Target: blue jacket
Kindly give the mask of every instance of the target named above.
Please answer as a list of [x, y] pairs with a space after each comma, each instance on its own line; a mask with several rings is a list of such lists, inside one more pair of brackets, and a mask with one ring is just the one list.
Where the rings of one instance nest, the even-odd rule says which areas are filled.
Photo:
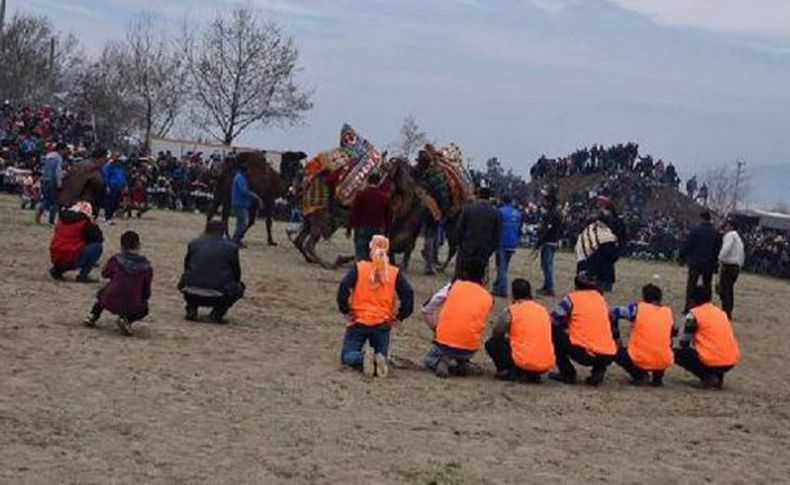
[[512, 250], [517, 248], [520, 240], [523, 217], [521, 212], [510, 204], [501, 206], [499, 210], [502, 220], [502, 228], [499, 249]]
[[238, 172], [233, 179], [231, 199], [233, 209], [234, 208], [240, 208], [249, 209], [250, 204], [249, 186], [246, 177], [240, 172]]
[[126, 175], [124, 167], [115, 163], [107, 163], [102, 168], [102, 172], [106, 185], [113, 190], [119, 190], [127, 185], [126, 179]]

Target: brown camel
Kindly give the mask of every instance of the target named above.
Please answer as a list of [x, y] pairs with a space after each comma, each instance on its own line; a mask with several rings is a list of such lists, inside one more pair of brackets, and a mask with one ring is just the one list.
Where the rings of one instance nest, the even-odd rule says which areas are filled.
[[226, 163], [218, 180], [215, 189], [212, 203], [207, 214], [207, 219], [211, 220], [218, 212], [221, 206], [222, 221], [225, 225], [227, 234], [231, 208], [231, 199], [232, 183], [236, 169], [240, 164], [246, 166], [248, 171], [248, 180], [250, 189], [260, 197], [262, 204], [259, 208], [259, 202], [253, 199], [247, 231], [254, 225], [259, 210], [266, 219], [267, 241], [270, 246], [276, 246], [272, 233], [273, 216], [276, 199], [282, 196], [286, 190], [286, 185], [280, 176], [267, 161], [263, 152], [246, 152], [238, 154], [235, 163]]
[[[390, 235], [391, 259], [395, 264], [396, 255], [403, 254], [402, 268], [407, 272], [416, 242], [425, 221], [431, 217], [424, 205], [422, 190], [411, 175], [411, 167], [406, 159], [394, 159], [385, 163], [383, 168], [391, 185], [391, 204], [393, 216]], [[339, 256], [333, 265], [326, 264], [315, 252], [315, 247], [321, 238], [328, 239], [341, 227], [345, 224], [347, 213], [345, 208], [336, 206], [331, 210], [327, 208], [313, 213], [305, 217], [300, 232], [292, 242], [309, 263], [318, 264], [326, 268], [335, 268], [353, 261], [354, 256]], [[448, 241], [450, 245], [451, 257], [455, 254], [457, 238], [454, 237], [455, 231], [448, 231]], [[422, 252], [426, 260], [426, 270], [433, 271], [433, 263], [431, 253]], [[428, 224], [430, 237], [430, 227], [434, 226], [433, 232], [434, 238], [437, 224]], [[450, 259], [442, 267], [446, 267]], [[454, 228], [455, 224], [447, 226]]]
[[103, 177], [101, 173], [101, 164], [94, 161], [87, 161], [75, 165], [69, 171], [63, 182], [63, 186], [58, 195], [57, 202], [62, 207], [68, 208], [80, 201], [87, 201], [91, 203], [94, 209], [94, 214], [98, 214], [99, 209], [105, 195], [106, 189]]

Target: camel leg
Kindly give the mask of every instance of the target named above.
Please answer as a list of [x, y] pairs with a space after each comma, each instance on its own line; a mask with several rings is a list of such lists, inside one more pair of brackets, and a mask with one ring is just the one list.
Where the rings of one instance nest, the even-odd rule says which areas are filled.
[[412, 254], [414, 248], [410, 247], [404, 252], [403, 257], [402, 266], [402, 270], [407, 273], [409, 269], [410, 262]]
[[272, 235], [273, 221], [272, 211], [267, 212], [265, 221], [268, 240], [268, 246], [277, 246], [277, 244], [274, 240]]
[[294, 245], [299, 251], [308, 263], [312, 263], [313, 262], [310, 257], [305, 248], [305, 242], [311, 233], [310, 225], [306, 221], [302, 226], [299, 233], [293, 241], [292, 241]]

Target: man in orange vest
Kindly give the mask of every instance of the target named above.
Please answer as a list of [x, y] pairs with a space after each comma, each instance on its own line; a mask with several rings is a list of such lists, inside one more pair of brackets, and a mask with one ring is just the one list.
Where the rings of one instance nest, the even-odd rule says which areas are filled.
[[[376, 235], [371, 242], [371, 259], [357, 262], [340, 283], [337, 299], [337, 304], [340, 311], [345, 316], [348, 323], [341, 352], [341, 361], [344, 365], [361, 370], [368, 376], [386, 377], [388, 373], [388, 363], [390, 331], [393, 326], [409, 317], [412, 313], [414, 296], [413, 289], [403, 273], [386, 261], [386, 252], [379, 245], [388, 247], [389, 243], [385, 237]], [[395, 295], [401, 303], [399, 309], [395, 312]], [[366, 352], [362, 350], [367, 342], [373, 351]]]
[[559, 373], [550, 374], [549, 378], [568, 384], [576, 384], [577, 374], [571, 360], [583, 366], [592, 367], [591, 375], [585, 381], [588, 385], [597, 386], [602, 385], [607, 368], [614, 360], [617, 350], [610, 321], [608, 305], [604, 299], [594, 276], [582, 270], [575, 278], [575, 290], [562, 299], [552, 312], [553, 328], [553, 340]]
[[493, 306], [493, 297], [483, 285], [486, 262], [475, 259], [466, 259], [458, 269], [457, 278], [452, 284], [438, 312], [432, 349], [425, 359], [425, 366], [435, 372], [437, 377], [444, 378], [452, 374], [459, 376], [469, 375], [470, 370], [469, 361], [481, 346], [482, 336], [490, 312]]
[[530, 383], [540, 383], [542, 374], [552, 369], [555, 362], [550, 315], [544, 307], [533, 301], [530, 282], [523, 279], [515, 279], [510, 287], [514, 302], [500, 315], [498, 322], [485, 346], [487, 352], [492, 359], [497, 369], [496, 379], [505, 380], [523, 380]]
[[699, 378], [702, 382], [703, 387], [719, 389], [723, 387], [724, 375], [740, 361], [740, 350], [729, 319], [724, 311], [715, 306], [711, 302], [711, 291], [705, 286], [696, 286], [691, 293], [690, 304], [691, 309], [687, 316], [683, 335], [680, 340], [680, 347], [674, 350], [675, 362]]
[[[614, 337], [619, 346], [615, 362], [623, 368], [631, 377], [636, 385], [644, 384], [652, 372], [652, 386], [662, 387], [665, 371], [673, 365], [672, 338], [676, 333], [671, 308], [662, 305], [662, 290], [651, 283], [642, 288], [643, 301], [637, 304], [632, 302], [625, 306], [613, 309], [611, 314]], [[626, 319], [633, 323], [626, 348], [620, 344], [619, 319]]]

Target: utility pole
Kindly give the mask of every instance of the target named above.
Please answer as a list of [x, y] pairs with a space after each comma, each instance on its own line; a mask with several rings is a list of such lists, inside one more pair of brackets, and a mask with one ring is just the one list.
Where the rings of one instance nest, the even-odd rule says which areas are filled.
[[737, 210], [740, 199], [740, 189], [743, 176], [745, 169], [746, 163], [743, 159], [738, 159], [736, 163], [737, 164], [735, 184], [733, 196], [733, 205], [732, 203], [733, 210]]
[[0, 0], [0, 33], [2, 33], [4, 26], [6, 11], [6, 0]]

